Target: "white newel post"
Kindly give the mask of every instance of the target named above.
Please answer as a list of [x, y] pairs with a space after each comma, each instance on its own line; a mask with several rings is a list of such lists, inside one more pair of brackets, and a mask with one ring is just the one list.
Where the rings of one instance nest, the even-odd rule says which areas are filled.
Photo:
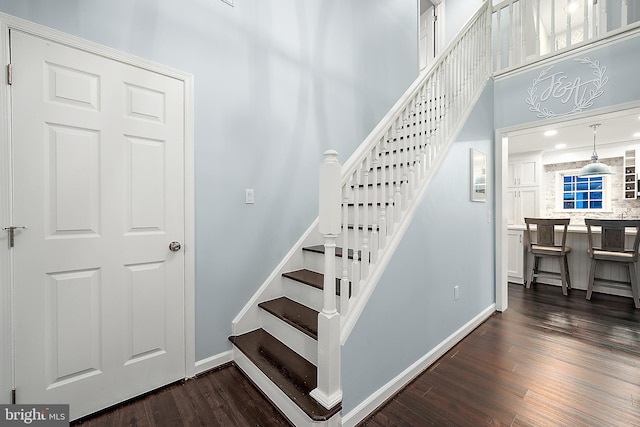
[[[320, 168], [319, 185], [319, 231], [324, 237], [325, 254], [324, 277], [324, 299], [323, 308], [318, 317], [318, 349], [317, 388], [311, 391], [311, 396], [328, 409], [332, 408], [342, 400], [342, 394], [340, 382], [340, 316], [336, 308], [335, 250], [337, 236], [341, 231], [341, 221], [340, 210], [342, 198], [341, 189], [341, 171], [342, 167], [337, 158], [338, 153], [333, 150], [329, 150], [324, 153], [324, 160]], [[341, 294], [349, 290], [341, 289]]]

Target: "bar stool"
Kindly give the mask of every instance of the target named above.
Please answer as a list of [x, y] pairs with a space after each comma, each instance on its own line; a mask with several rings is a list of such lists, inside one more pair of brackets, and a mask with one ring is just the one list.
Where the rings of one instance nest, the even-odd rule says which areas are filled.
[[[528, 252], [533, 256], [533, 261], [530, 265], [530, 278], [525, 287], [530, 288], [531, 284], [535, 283], [537, 277], [549, 277], [561, 280], [563, 295], [567, 295], [571, 285], [570, 277], [567, 258], [567, 254], [571, 252], [571, 248], [566, 245], [566, 240], [568, 227], [570, 220], [569, 218], [560, 219], [550, 218], [525, 218], [526, 230], [526, 234], [528, 242]], [[560, 266], [560, 273], [539, 270], [539, 262], [542, 257], [549, 257], [558, 259]], [[560, 245], [555, 244], [555, 226], [563, 226], [562, 236]], [[536, 235], [534, 240], [530, 227], [532, 225], [536, 225]]]
[[[604, 262], [627, 263], [629, 274], [629, 281], [624, 283], [630, 284], [632, 292], [635, 308], [640, 308], [640, 292], [639, 294], [636, 272], [638, 256], [638, 250], [640, 242], [640, 220], [585, 219], [585, 223], [587, 227], [588, 239], [588, 253], [591, 259], [589, 282], [587, 290], [586, 299], [590, 301], [595, 280], [619, 283], [619, 281], [603, 278], [595, 278], [596, 266], [598, 262]], [[627, 228], [635, 228], [635, 236], [633, 246], [628, 248], [626, 244], [625, 232]], [[600, 227], [601, 232], [600, 247], [594, 246], [594, 239], [592, 235], [592, 227]]]

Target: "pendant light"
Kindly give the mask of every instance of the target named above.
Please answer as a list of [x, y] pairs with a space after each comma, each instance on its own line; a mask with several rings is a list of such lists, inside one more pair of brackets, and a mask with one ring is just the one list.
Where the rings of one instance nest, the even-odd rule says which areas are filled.
[[601, 124], [594, 124], [589, 126], [589, 127], [593, 128], [593, 143], [594, 147], [591, 159], [591, 163], [588, 164], [581, 169], [578, 175], [581, 177], [587, 176], [591, 176], [604, 175], [612, 174], [611, 168], [605, 164], [598, 161], [598, 156], [596, 150], [596, 130]]

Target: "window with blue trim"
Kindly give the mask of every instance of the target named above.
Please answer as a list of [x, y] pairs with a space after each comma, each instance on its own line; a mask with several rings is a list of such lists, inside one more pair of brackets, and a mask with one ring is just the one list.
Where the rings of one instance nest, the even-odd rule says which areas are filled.
[[563, 210], [571, 210], [604, 209], [604, 195], [605, 189], [603, 176], [580, 177], [576, 175], [567, 174], [563, 176]]

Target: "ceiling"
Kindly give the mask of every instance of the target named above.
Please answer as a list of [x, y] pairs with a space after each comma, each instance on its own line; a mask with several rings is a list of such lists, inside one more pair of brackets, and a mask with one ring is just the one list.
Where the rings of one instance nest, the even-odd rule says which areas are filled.
[[[602, 125], [597, 128], [596, 143], [598, 147], [606, 144], [626, 142], [640, 144], [640, 136], [633, 136], [640, 133], [640, 108], [636, 108], [602, 115], [547, 125], [508, 133], [509, 143], [509, 154], [529, 152], [552, 152], [593, 146], [593, 130], [589, 125], [599, 123]], [[543, 134], [546, 130], [556, 130], [557, 134], [548, 137]], [[556, 144], [566, 144], [565, 148], [556, 148]]]

